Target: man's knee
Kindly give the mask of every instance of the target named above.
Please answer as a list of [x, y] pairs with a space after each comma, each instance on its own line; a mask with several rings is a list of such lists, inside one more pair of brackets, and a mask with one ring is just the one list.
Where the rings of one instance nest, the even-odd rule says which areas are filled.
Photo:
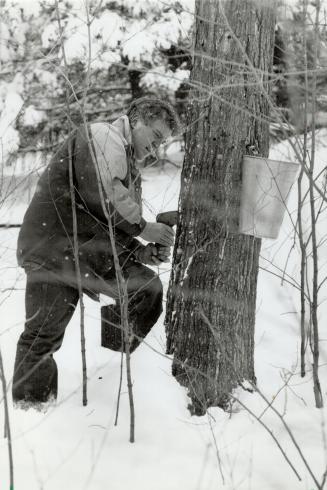
[[162, 299], [163, 293], [163, 288], [162, 283], [158, 275], [156, 273], [150, 283], [150, 289], [152, 294], [155, 298]]
[[163, 288], [162, 283], [157, 274], [155, 274], [149, 285], [149, 288], [147, 292], [146, 297], [147, 302], [149, 311], [149, 315], [152, 319], [154, 323], [158, 318], [161, 314], [163, 310], [162, 306], [163, 292]]
[[145, 285], [143, 289], [143, 294], [147, 299], [149, 306], [152, 305], [157, 308], [161, 308], [163, 295], [163, 288], [162, 283], [158, 275], [151, 271], [153, 273]]
[[130, 310], [142, 315], [143, 314], [152, 316], [154, 312], [161, 314], [162, 309], [163, 287], [158, 275], [151, 269], [140, 264], [132, 264], [128, 272], [128, 289], [130, 305]]
[[163, 294], [163, 287], [158, 275], [154, 272], [148, 268], [144, 268], [137, 281], [138, 287], [134, 287], [130, 290], [131, 296], [131, 304], [134, 305], [134, 303], [139, 304], [143, 308], [150, 309], [157, 308], [161, 307]]

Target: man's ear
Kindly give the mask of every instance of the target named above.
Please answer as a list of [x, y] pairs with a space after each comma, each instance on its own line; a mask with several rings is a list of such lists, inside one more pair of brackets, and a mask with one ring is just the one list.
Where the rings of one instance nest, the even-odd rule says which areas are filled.
[[136, 122], [134, 118], [130, 117], [129, 118], [129, 122], [131, 129], [134, 129], [135, 125]]
[[140, 122], [146, 125], [146, 124], [142, 118], [138, 116], [135, 117], [130, 120], [130, 125], [133, 130], [137, 125], [139, 121]]

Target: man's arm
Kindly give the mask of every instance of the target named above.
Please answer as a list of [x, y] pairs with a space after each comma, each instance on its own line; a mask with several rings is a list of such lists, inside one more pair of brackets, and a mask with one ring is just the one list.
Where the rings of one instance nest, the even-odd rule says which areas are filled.
[[[102, 134], [97, 130], [98, 136], [103, 142], [104, 146], [101, 151], [96, 149], [99, 145], [92, 136], [92, 124], [89, 128], [90, 142], [89, 142], [83, 126], [76, 130], [74, 141], [74, 175], [77, 193], [80, 202], [86, 212], [93, 216], [95, 220], [107, 224], [107, 213], [109, 210], [113, 225], [131, 237], [139, 235], [145, 226], [145, 222], [142, 218], [140, 207], [130, 197], [127, 189], [120, 180], [126, 175], [127, 169], [126, 155], [122, 142], [120, 146], [117, 136], [112, 140], [113, 156], [111, 160], [103, 155], [104, 151], [109, 155], [109, 146], [111, 139], [108, 125], [101, 124]], [[104, 203], [100, 197], [101, 187], [103, 193]]]
[[[95, 155], [96, 163], [92, 159], [88, 142], [83, 128], [76, 133], [74, 165], [79, 196], [90, 213], [105, 223], [106, 218], [99, 195], [99, 184], [96, 176], [99, 174], [106, 204], [113, 219], [113, 225], [131, 237], [140, 236], [146, 241], [159, 243], [165, 246], [173, 245], [174, 234], [170, 227], [160, 223], [146, 222], [142, 217], [141, 208], [131, 197], [128, 189], [124, 186], [122, 181], [127, 177], [127, 162], [124, 144], [117, 129], [104, 123], [96, 123], [91, 125], [91, 132], [93, 151]], [[94, 162], [98, 166], [95, 170]]]
[[103, 188], [106, 201], [114, 218], [114, 224], [126, 233], [133, 236], [139, 235], [144, 228], [146, 223], [142, 216], [141, 208], [131, 196], [128, 188], [124, 186], [123, 181], [126, 179], [128, 167], [124, 142], [117, 128], [104, 123], [96, 123], [91, 125], [91, 131], [92, 139], [98, 170]]

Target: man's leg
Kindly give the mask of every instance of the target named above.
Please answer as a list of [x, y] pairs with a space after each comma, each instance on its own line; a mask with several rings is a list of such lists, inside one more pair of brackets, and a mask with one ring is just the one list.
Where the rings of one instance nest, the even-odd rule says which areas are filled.
[[57, 367], [52, 355], [62, 345], [65, 329], [72, 316], [78, 301], [78, 293], [75, 289], [60, 283], [55, 283], [51, 273], [44, 272], [41, 274], [33, 272], [27, 274], [26, 292], [25, 296], [26, 318], [25, 328], [18, 341], [13, 380], [13, 401], [44, 402], [50, 398], [57, 396]]
[[[127, 283], [128, 301], [128, 310], [129, 318], [135, 337], [131, 344], [131, 350], [135, 349], [157, 321], [162, 311], [162, 284], [157, 274], [147, 267], [135, 261], [129, 260], [122, 266], [122, 272]], [[116, 306], [103, 307], [102, 341], [102, 345], [110, 348], [114, 350], [121, 350], [122, 337], [120, 329], [120, 311], [118, 290], [115, 276], [113, 271], [104, 278], [99, 278], [97, 289], [100, 293], [108, 295], [117, 300]]]
[[[133, 263], [126, 269], [127, 281], [127, 288], [129, 300], [128, 310], [129, 312], [129, 318], [133, 326], [133, 332], [138, 336], [145, 337], [157, 321], [162, 312], [162, 305], [163, 291], [162, 284], [157, 274], [147, 267], [138, 263]], [[137, 347], [140, 341], [136, 339], [131, 346], [132, 350]]]

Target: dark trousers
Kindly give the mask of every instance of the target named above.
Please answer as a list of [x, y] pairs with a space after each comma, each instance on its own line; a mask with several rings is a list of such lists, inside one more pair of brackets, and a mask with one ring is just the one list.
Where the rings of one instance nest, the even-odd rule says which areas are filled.
[[[49, 271], [40, 270], [27, 272], [27, 279], [25, 300], [26, 314], [25, 328], [18, 341], [13, 378], [13, 401], [44, 402], [50, 398], [57, 396], [57, 388], [58, 378], [57, 367], [53, 355], [61, 346], [66, 328], [78, 303], [79, 295], [75, 280]], [[156, 322], [162, 311], [162, 285], [158, 276], [150, 269], [139, 263], [129, 260], [124, 265], [122, 270], [127, 283], [127, 288], [129, 299], [129, 319], [137, 325], [142, 325], [148, 332]], [[83, 289], [89, 294], [104, 294], [118, 300], [118, 290], [114, 271], [110, 271], [105, 277], [96, 276], [91, 273], [82, 273]]]

